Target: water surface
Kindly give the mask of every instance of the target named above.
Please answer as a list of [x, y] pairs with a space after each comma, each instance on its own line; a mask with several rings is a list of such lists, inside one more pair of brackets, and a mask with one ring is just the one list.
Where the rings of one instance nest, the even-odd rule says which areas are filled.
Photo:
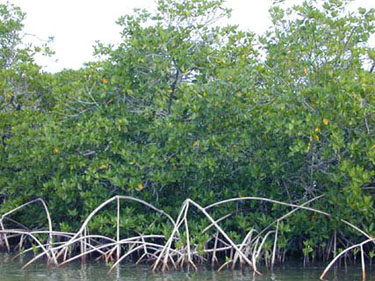
[[[197, 272], [186, 272], [152, 273], [149, 267], [142, 265], [138, 266], [127, 264], [123, 265], [108, 275], [108, 267], [102, 263], [94, 262], [90, 262], [85, 264], [77, 263], [73, 263], [59, 268], [53, 267], [48, 267], [42, 262], [37, 263], [24, 270], [20, 269], [27, 260], [18, 260], [12, 261], [12, 256], [8, 254], [0, 254], [0, 281], [66, 281], [154, 281], [192, 281], [196, 280], [203, 281], [272, 281], [317, 281], [324, 268], [324, 264], [305, 267], [299, 262], [289, 262], [281, 266], [275, 268], [273, 274], [265, 268], [259, 268], [263, 275], [254, 277], [249, 271], [234, 271], [226, 270], [219, 272], [204, 269]], [[327, 276], [327, 280], [344, 281], [362, 281], [360, 265], [353, 265], [355, 266], [339, 267], [335, 269]], [[367, 265], [367, 281], [375, 281], [375, 270]]]

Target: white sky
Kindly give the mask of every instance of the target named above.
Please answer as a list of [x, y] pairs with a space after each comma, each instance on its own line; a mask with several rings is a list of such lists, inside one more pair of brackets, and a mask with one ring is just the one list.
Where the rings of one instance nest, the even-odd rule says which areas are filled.
[[[39, 38], [46, 39], [50, 36], [54, 36], [54, 41], [51, 47], [56, 53], [53, 58], [43, 59], [39, 59], [38, 63], [44, 65], [46, 70], [54, 72], [66, 68], [71, 68], [76, 69], [82, 66], [83, 62], [93, 60], [92, 56], [93, 46], [97, 40], [106, 43], [117, 43], [120, 39], [120, 27], [114, 23], [120, 16], [131, 13], [134, 8], [146, 8], [150, 10], [155, 9], [154, 0], [10, 0], [8, 1], [21, 7], [22, 10], [28, 14], [25, 23], [25, 32], [38, 36]], [[227, 0], [226, 6], [233, 9], [232, 17], [230, 23], [239, 24], [241, 28], [250, 30], [257, 33], [261, 33], [266, 30], [270, 24], [270, 20], [268, 16], [268, 10], [272, 0]], [[375, 8], [375, 0], [356, 0], [353, 6], [358, 7]], [[303, 0], [288, 0], [292, 3], [299, 3]]]

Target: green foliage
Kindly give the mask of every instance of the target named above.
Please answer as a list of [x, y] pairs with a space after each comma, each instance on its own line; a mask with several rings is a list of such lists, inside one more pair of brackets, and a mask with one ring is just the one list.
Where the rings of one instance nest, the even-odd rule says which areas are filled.
[[[214, 24], [219, 18], [229, 16], [229, 11], [222, 9], [222, 0], [159, 0], [155, 14], [140, 10], [119, 19], [123, 42], [117, 46], [96, 45], [95, 52], [104, 59], [85, 65], [78, 71], [67, 70], [54, 74], [41, 73], [34, 61], [31, 47], [20, 48], [23, 14], [19, 9], [10, 5], [1, 5], [0, 45], [1, 82], [0, 113], [0, 185], [4, 198], [0, 207], [3, 211], [36, 197], [43, 197], [53, 211], [53, 216], [63, 230], [73, 229], [99, 204], [115, 194], [130, 195], [144, 199], [172, 214], [176, 214], [183, 201], [189, 197], [205, 206], [218, 200], [240, 196], [260, 196], [298, 204], [321, 194], [327, 195], [314, 206], [332, 213], [374, 233], [374, 202], [370, 187], [374, 185], [375, 145], [375, 125], [374, 74], [367, 69], [374, 61], [374, 50], [368, 46], [369, 36], [375, 32], [375, 11], [360, 9], [357, 14], [346, 12], [347, 1], [310, 1], [291, 8], [283, 8], [283, 1], [276, 1], [270, 11], [274, 25], [261, 37], [233, 26], [220, 27]], [[296, 244], [305, 256], [328, 242], [334, 231], [340, 228], [354, 240], [358, 237], [334, 220], [300, 210], [280, 225], [280, 250]], [[216, 219], [233, 212], [234, 219], [223, 222], [232, 232], [233, 239], [238, 240], [251, 228], [261, 229], [289, 210], [260, 202], [233, 203], [214, 210], [213, 215]], [[171, 230], [162, 219], [152, 215], [153, 224], [149, 224], [150, 214], [132, 204], [121, 210], [126, 214], [120, 224], [124, 231], [147, 231], [169, 234]], [[89, 228], [105, 233], [114, 233], [114, 212], [107, 210], [96, 217]], [[200, 252], [205, 241], [199, 233], [207, 225], [207, 221], [197, 219], [190, 228]], [[31, 225], [35, 219], [35, 213], [23, 217]], [[8, 56], [15, 51], [16, 58]]]

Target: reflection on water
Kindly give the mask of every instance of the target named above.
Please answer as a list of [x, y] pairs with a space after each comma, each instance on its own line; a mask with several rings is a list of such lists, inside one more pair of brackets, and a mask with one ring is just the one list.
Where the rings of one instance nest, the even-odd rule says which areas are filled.
[[[94, 263], [82, 264], [76, 263], [67, 265], [60, 268], [52, 267], [48, 267], [43, 263], [37, 263], [24, 270], [20, 269], [25, 262], [19, 259], [12, 261], [11, 256], [7, 254], [0, 254], [0, 281], [80, 281], [145, 281], [192, 281], [196, 280], [203, 281], [294, 281], [315, 281], [319, 280], [319, 275], [323, 272], [324, 265], [311, 266], [307, 268], [298, 263], [288, 263], [275, 269], [274, 274], [265, 268], [261, 268], [262, 276], [254, 276], [248, 271], [227, 271], [217, 272], [209, 270], [201, 270], [197, 272], [184, 272], [152, 273], [148, 266], [123, 265], [112, 272], [108, 274], [108, 267], [101, 263]], [[359, 266], [348, 266], [347, 268], [343, 267], [337, 268], [327, 276], [328, 280], [343, 281], [361, 281], [361, 271]], [[375, 269], [368, 266], [367, 271], [368, 281], [375, 281]]]

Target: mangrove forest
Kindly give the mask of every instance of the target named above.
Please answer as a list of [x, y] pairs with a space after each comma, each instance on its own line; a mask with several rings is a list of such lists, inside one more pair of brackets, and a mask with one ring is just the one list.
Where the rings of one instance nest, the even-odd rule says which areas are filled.
[[0, 249], [18, 254], [31, 254], [24, 264], [25, 268], [38, 259], [58, 266], [73, 260], [104, 260], [109, 266], [109, 270], [126, 261], [148, 264], [153, 271], [197, 269], [202, 265], [211, 265], [215, 270], [246, 268], [260, 276], [259, 264], [272, 268], [290, 259], [298, 259], [307, 264], [318, 260], [327, 264], [322, 280], [335, 264], [359, 262], [366, 281], [366, 269], [375, 259], [375, 50], [370, 43], [375, 31], [375, 9], [348, 10], [351, 0], [310, 0], [291, 6], [280, 0], [274, 0], [269, 12], [273, 22], [264, 34], [257, 34], [222, 22], [231, 15], [223, 0], [157, 0], [155, 11], [137, 10], [118, 19], [122, 41], [118, 44], [97, 43], [92, 50], [98, 59], [85, 63], [79, 70], [65, 69], [56, 73], [49, 73], [36, 63], [36, 56], [53, 54], [48, 41], [30, 45], [26, 42], [23, 26], [25, 15], [20, 8], [9, 3], [0, 4]]

